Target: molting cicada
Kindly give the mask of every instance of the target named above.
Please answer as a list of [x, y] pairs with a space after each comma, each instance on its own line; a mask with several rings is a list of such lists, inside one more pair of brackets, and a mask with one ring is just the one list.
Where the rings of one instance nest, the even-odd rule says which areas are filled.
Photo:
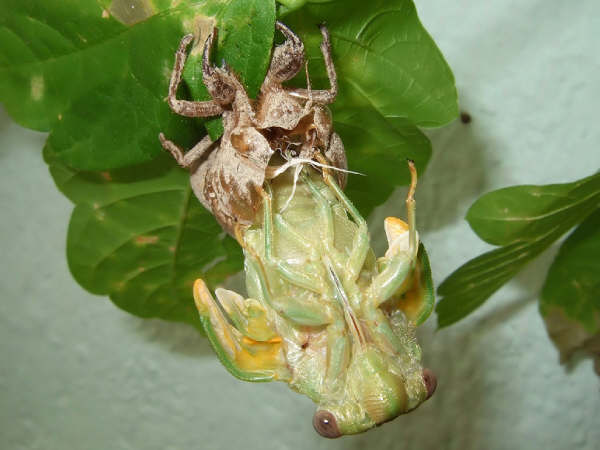
[[322, 51], [330, 83], [328, 90], [288, 88], [281, 85], [295, 76], [305, 63], [303, 42], [283, 23], [276, 23], [286, 40], [274, 48], [270, 66], [257, 101], [250, 100], [237, 76], [225, 65], [217, 68], [210, 63], [210, 53], [216, 34], [216, 29], [206, 39], [203, 56], [203, 80], [213, 100], [201, 102], [178, 100], [175, 95], [193, 35], [184, 36], [177, 51], [167, 99], [174, 112], [189, 117], [223, 116], [224, 135], [214, 143], [207, 136], [186, 154], [160, 133], [160, 142], [181, 165], [191, 171], [191, 184], [199, 200], [212, 212], [224, 229], [236, 238], [244, 250], [247, 298], [220, 287], [213, 296], [202, 279], [197, 280], [192, 291], [203, 324], [212, 345], [220, 360], [234, 376], [247, 381], [285, 381], [293, 389], [310, 397], [319, 405], [312, 421], [317, 432], [328, 438], [361, 432], [417, 407], [433, 394], [437, 382], [432, 372], [421, 367], [421, 352], [415, 337], [415, 327], [426, 319], [433, 307], [433, 293], [427, 257], [416, 232], [414, 195], [417, 175], [413, 164], [409, 161], [412, 181], [407, 199], [408, 223], [391, 216], [384, 221], [389, 247], [384, 256], [377, 259], [371, 249], [367, 223], [343, 192], [347, 171], [343, 142], [333, 130], [328, 105], [337, 96], [337, 81], [327, 29], [321, 25]]

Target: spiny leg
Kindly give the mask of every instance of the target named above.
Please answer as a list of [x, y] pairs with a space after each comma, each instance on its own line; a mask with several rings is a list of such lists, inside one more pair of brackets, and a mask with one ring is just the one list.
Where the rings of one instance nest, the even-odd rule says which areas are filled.
[[347, 367], [350, 356], [350, 348], [345, 321], [340, 316], [336, 320], [327, 327], [327, 362], [326, 383], [331, 387], [337, 384], [343, 384], [341, 374], [344, 368]]
[[[356, 280], [362, 269], [367, 255], [370, 248], [370, 240], [368, 230], [368, 226], [365, 220], [351, 202], [345, 195], [342, 190], [332, 177], [327, 168], [323, 168], [323, 178], [325, 182], [334, 192], [336, 196], [350, 215], [358, 228], [354, 238], [352, 249], [346, 264], [345, 278], [352, 281]], [[317, 159], [323, 164], [327, 164], [327, 162], [321, 155], [317, 155]]]
[[326, 325], [331, 322], [331, 312], [322, 303], [320, 297], [314, 293], [310, 293], [303, 295], [294, 296], [287, 295], [280, 297], [272, 293], [270, 287], [264, 268], [260, 262], [254, 256], [250, 255], [246, 260], [246, 273], [247, 279], [254, 285], [248, 290], [253, 290], [261, 300], [278, 314], [284, 317], [296, 325], [305, 326], [321, 326]]
[[293, 78], [299, 71], [305, 59], [304, 46], [302, 42], [296, 34], [291, 31], [286, 25], [278, 21], [275, 26], [286, 38], [285, 42], [274, 48], [269, 69], [263, 86], [275, 83], [280, 84]]
[[184, 154], [183, 150], [173, 142], [165, 138], [164, 134], [161, 132], [159, 135], [159, 139], [163, 148], [169, 152], [181, 167], [188, 168], [195, 162], [202, 157], [206, 150], [209, 149], [213, 142], [208, 135], [206, 136], [190, 150]]
[[322, 228], [324, 231], [322, 235], [324, 242], [326, 251], [329, 253], [336, 252], [334, 245], [334, 220], [331, 206], [325, 197], [321, 193], [308, 174], [303, 174], [303, 181], [309, 188], [319, 208], [322, 222]]
[[349, 333], [357, 346], [363, 346], [365, 339], [358, 321], [349, 303], [348, 296], [341, 281], [334, 270], [332, 260], [341, 261], [345, 258], [334, 254], [338, 253], [334, 246], [334, 224], [331, 205], [308, 175], [304, 174], [303, 178], [320, 209], [325, 231], [324, 241], [327, 254], [322, 257], [323, 261], [327, 269], [332, 288], [333, 296], [337, 299], [339, 306], [336, 310], [336, 318], [327, 326], [328, 358], [328, 367], [325, 381], [330, 385], [330, 390], [337, 383], [341, 372], [347, 365], [350, 348], [347, 334]]
[[320, 47], [324, 60], [330, 84], [330, 89], [326, 90], [294, 89], [289, 91], [291, 95], [307, 99], [311, 99], [315, 102], [325, 104], [333, 103], [336, 98], [338, 90], [337, 80], [337, 76], [331, 53], [331, 46], [329, 33], [325, 25], [321, 24], [319, 27], [323, 38]]
[[418, 251], [418, 247], [416, 227], [416, 203], [414, 197], [417, 181], [417, 174], [414, 161], [408, 159], [408, 164], [411, 176], [411, 182], [407, 196], [406, 202], [409, 233], [409, 251], [414, 259], [416, 256]]
[[[273, 292], [265, 266], [261, 258], [251, 246], [246, 244], [241, 230], [235, 234], [244, 249], [246, 256], [246, 277], [250, 293], [281, 315], [298, 325], [309, 326], [322, 326], [331, 322], [331, 312], [320, 303], [320, 290], [318, 281], [312, 277], [307, 278], [304, 272], [297, 271], [293, 267], [275, 259], [270, 252], [272, 237], [268, 237], [272, 226], [271, 220], [267, 214], [265, 218], [265, 225], [263, 229], [265, 252], [271, 256], [264, 258], [269, 267], [274, 268], [279, 276], [285, 279], [293, 285], [306, 289], [307, 293], [298, 297], [286, 295], [280, 298]], [[264, 206], [270, 206], [270, 195], [264, 199]]]
[[[349, 357], [349, 348], [345, 324], [340, 307], [324, 305], [318, 295], [309, 295], [299, 299], [292, 296], [284, 299], [270, 298], [271, 305], [281, 314], [299, 325], [312, 326], [327, 326], [328, 368], [325, 381], [330, 385], [334, 385], [337, 381], [341, 372], [346, 365]], [[265, 257], [272, 265], [276, 267], [280, 274], [291, 283], [320, 295], [323, 287], [319, 285], [317, 278], [308, 277], [305, 273], [295, 270], [285, 263], [276, 260], [272, 252], [273, 247], [272, 232], [273, 221], [272, 208], [272, 193], [269, 185], [267, 183], [263, 196], [264, 220], [263, 228], [265, 235]], [[287, 225], [281, 217], [279, 225]], [[268, 295], [268, 289], [263, 288], [263, 292]], [[294, 232], [301, 241], [302, 239], [298, 233]], [[302, 243], [309, 246], [308, 242]], [[257, 274], [259, 279], [263, 277]]]
[[[385, 268], [373, 280], [369, 290], [374, 302], [374, 306], [377, 307], [394, 295], [406, 284], [416, 265], [418, 250], [418, 239], [415, 224], [415, 211], [416, 207], [414, 197], [417, 180], [417, 175], [414, 162], [409, 160], [408, 164], [411, 175], [411, 183], [406, 201], [408, 221], [408, 225], [399, 219], [393, 218], [387, 218], [385, 222], [389, 248], [384, 257], [379, 260]], [[408, 228], [408, 246], [406, 242], [406, 228]]]
[[273, 254], [274, 243], [273, 238], [273, 224], [272, 201], [272, 194], [270, 186], [267, 183], [261, 193], [263, 197], [263, 205], [264, 223], [263, 228], [264, 234], [265, 254], [265, 258], [280, 274], [284, 278], [290, 282], [298, 286], [317, 293], [321, 293], [321, 287], [318, 278], [304, 272], [298, 270], [283, 261], [278, 260]]
[[241, 333], [231, 325], [212, 296], [203, 280], [199, 279], [195, 282], [193, 292], [196, 305], [199, 312], [201, 321], [213, 348], [224, 366], [236, 377], [246, 381], [269, 381], [277, 379], [287, 379], [289, 375], [282, 350], [281, 338], [275, 338], [265, 342], [257, 341]]
[[270, 321], [269, 314], [265, 306], [258, 301], [252, 298], [244, 298], [239, 294], [233, 291], [221, 288], [216, 288], [215, 294], [221, 306], [237, 330], [238, 330], [244, 335], [256, 341], [264, 342], [271, 341], [276, 342], [280, 337], [276, 334]]
[[[186, 49], [193, 39], [194, 35], [188, 34], [182, 38], [180, 45], [175, 55], [175, 63], [170, 80], [167, 100], [170, 107], [175, 113], [188, 117], [207, 117], [221, 114], [223, 111], [222, 107], [213, 100], [207, 101], [194, 101], [180, 100], [176, 98], [177, 89], [181, 81], [183, 70], [187, 56]], [[208, 38], [205, 45], [205, 54], [212, 45], [214, 37], [214, 30]]]
[[315, 250], [314, 243], [308, 239], [304, 236], [282, 217], [283, 216], [277, 212], [274, 216], [274, 225], [277, 230], [279, 234], [285, 234], [289, 240], [298, 246], [302, 248], [308, 254], [312, 254]]
[[320, 29], [323, 39], [320, 47], [325, 63], [330, 84], [330, 90], [321, 91], [323, 96], [322, 102], [326, 103], [333, 103], [336, 98], [338, 89], [337, 80], [337, 76], [331, 52], [331, 46], [329, 33], [324, 24], [320, 24]]
[[240, 114], [253, 116], [253, 109], [244, 87], [232, 72], [224, 60], [221, 67], [217, 67], [211, 64], [210, 59], [210, 52], [212, 48], [216, 33], [216, 29], [214, 29], [207, 39], [204, 49], [202, 60], [202, 80], [214, 102], [222, 108], [226, 108], [230, 105], [233, 110]]

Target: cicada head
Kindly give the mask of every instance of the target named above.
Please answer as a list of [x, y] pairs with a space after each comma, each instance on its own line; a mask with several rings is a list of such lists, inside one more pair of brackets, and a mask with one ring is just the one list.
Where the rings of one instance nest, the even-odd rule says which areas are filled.
[[346, 382], [341, 396], [331, 396], [322, 400], [313, 418], [313, 424], [316, 431], [324, 437], [335, 438], [342, 435], [359, 433], [394, 419], [398, 416], [414, 409], [433, 394], [437, 383], [435, 375], [429, 369], [421, 370], [419, 363], [415, 364], [416, 373], [409, 373], [385, 353], [374, 347], [369, 347], [354, 358], [346, 375]]

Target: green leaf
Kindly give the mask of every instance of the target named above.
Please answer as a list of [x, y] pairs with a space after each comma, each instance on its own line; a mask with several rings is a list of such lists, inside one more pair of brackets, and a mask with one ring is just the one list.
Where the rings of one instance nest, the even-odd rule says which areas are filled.
[[363, 108], [345, 109], [337, 112], [334, 119], [336, 131], [342, 136], [347, 154], [349, 168], [365, 174], [367, 176], [349, 175], [346, 192], [363, 216], [367, 217], [374, 207], [384, 202], [398, 185], [409, 184], [410, 178], [406, 159], [413, 159], [419, 173], [423, 173], [431, 155], [431, 144], [418, 128], [411, 126], [400, 120], [387, 120], [367, 107]]
[[446, 278], [438, 288], [438, 295], [443, 297], [436, 306], [436, 312], [438, 316], [438, 327], [442, 328], [452, 324], [463, 318], [483, 304], [490, 296], [519, 272], [527, 262], [536, 257], [566, 230], [532, 242], [516, 243], [488, 252], [469, 261]]
[[293, 11], [302, 7], [308, 0], [277, 0], [278, 6], [278, 16], [282, 16], [288, 14]]
[[[102, 170], [130, 165], [151, 160], [164, 151], [158, 140], [158, 134], [161, 130], [169, 137], [176, 136], [177, 144], [189, 148], [202, 136], [201, 129], [188, 120], [183, 119], [174, 115], [158, 93], [147, 89], [134, 74], [129, 74], [117, 84], [110, 83], [99, 87], [96, 95], [74, 101], [64, 115], [63, 122], [55, 126], [47, 141], [54, 148], [58, 158], [72, 167], [87, 170]], [[95, 110], [103, 113], [95, 117], [90, 116], [90, 112]]]
[[598, 200], [598, 174], [573, 183], [538, 186], [529, 185], [510, 187], [498, 190], [483, 196], [472, 205], [467, 214], [467, 219], [470, 225], [480, 238], [494, 245], [506, 245], [519, 241], [530, 241], [549, 231], [562, 221], [568, 221], [570, 216], [578, 213]]
[[195, 278], [203, 278], [212, 286], [242, 268], [242, 256], [238, 244], [223, 232], [210, 214], [193, 195], [189, 183], [189, 175], [174, 164], [171, 157], [165, 154], [146, 164], [104, 172], [84, 172], [67, 167], [58, 160], [52, 147], [49, 143], [45, 149], [45, 157], [57, 186], [76, 205], [71, 218], [67, 240], [67, 256], [70, 269], [75, 279], [86, 289], [95, 294], [108, 295], [117, 306], [135, 315], [189, 323], [201, 329], [192, 294], [192, 286]]
[[[242, 75], [242, 82], [250, 98], [256, 98], [269, 66], [275, 26], [275, 2], [263, 0], [238, 0], [225, 5], [209, 9], [209, 13], [214, 15], [218, 29], [218, 42], [215, 49], [212, 53], [212, 59], [219, 66], [223, 60], [232, 68], [235, 73]], [[199, 42], [188, 58], [184, 71], [183, 78], [187, 83], [192, 98], [196, 100], [210, 100], [211, 98], [205, 86], [202, 82], [202, 66], [201, 62], [205, 40], [212, 28], [212, 24], [203, 25], [207, 32]], [[206, 120], [205, 126], [212, 140], [218, 139], [223, 134], [222, 118], [216, 118], [211, 120]]]
[[470, 209], [467, 215], [470, 225], [479, 236], [491, 243], [505, 244], [504, 246], [481, 255], [463, 265], [442, 282], [437, 293], [443, 297], [436, 307], [439, 327], [445, 327], [463, 318], [482, 304], [496, 291], [522, 269], [525, 264], [538, 255], [571, 228], [586, 218], [600, 203], [600, 173], [575, 182], [557, 185], [535, 186], [516, 186], [491, 192], [480, 198]]
[[[562, 245], [548, 273], [542, 292], [540, 304], [540, 311], [545, 320], [548, 333], [559, 350], [564, 363], [576, 350], [588, 348], [592, 350], [591, 345], [595, 340], [600, 345], [600, 208], [573, 231]], [[594, 351], [600, 356], [600, 347]]]
[[[285, 16], [284, 21], [304, 39], [312, 88], [328, 88], [328, 82], [320, 48], [322, 38], [317, 24], [325, 21], [331, 34], [333, 57], [339, 81], [338, 98], [331, 106], [335, 130], [339, 133], [346, 149], [350, 169], [364, 173], [366, 178], [350, 174], [347, 191], [363, 215], [367, 216], [375, 206], [384, 202], [396, 187], [409, 183], [406, 158], [415, 160], [418, 171], [423, 172], [431, 155], [431, 144], [417, 126], [438, 126], [453, 120], [457, 115], [457, 97], [452, 74], [438, 49], [419, 21], [412, 1], [402, 0], [365, 2], [336, 0], [328, 2], [309, 2], [297, 11]], [[306, 86], [306, 79], [301, 75], [292, 84]]]
[[43, 1], [4, 0], [0, 5], [0, 98], [9, 114], [23, 126], [40, 130], [48, 131], [52, 125], [67, 108], [71, 100], [93, 90], [98, 86], [118, 76], [126, 62], [127, 54], [120, 50], [120, 37], [127, 27], [112, 18], [103, 18], [103, 7], [94, 1], [77, 0]]
[[[237, 0], [224, 3], [217, 2], [212, 6], [206, 8], [206, 13], [215, 19], [213, 23], [218, 29], [218, 42], [212, 55], [212, 60], [219, 66], [223, 60], [232, 68], [235, 73], [240, 74], [246, 91], [251, 98], [256, 98], [269, 66], [275, 26], [275, 1], [261, 0]], [[187, 60], [184, 77], [195, 100], [211, 100], [202, 81], [202, 72], [201, 61], [205, 40], [200, 40]], [[207, 27], [207, 32], [212, 31], [212, 27]], [[196, 17], [196, 21], [202, 20]]]
[[299, 10], [285, 17], [285, 22], [304, 39], [310, 61], [311, 76], [323, 87], [325, 75], [319, 47], [321, 36], [316, 24], [326, 22], [331, 35], [334, 60], [339, 78], [345, 84], [334, 107], [337, 111], [343, 107], [370, 106], [386, 119], [405, 119], [415, 125], [429, 127], [441, 126], [455, 119], [458, 113], [457, 96], [453, 75], [439, 50], [419, 20], [413, 2], [409, 0], [375, 0], [368, 2], [356, 0], [334, 0], [325, 2], [310, 2]]
[[[132, 0], [112, 2], [110, 7], [91, 0], [63, 1], [47, 6], [51, 2], [9, 0], [2, 6], [0, 24], [0, 98], [11, 115], [24, 126], [52, 131], [50, 141], [56, 154], [70, 166], [86, 170], [104, 170], [149, 161], [163, 151], [156, 138], [160, 130], [187, 149], [204, 134], [197, 121], [176, 116], [169, 109], [165, 101], [175, 51], [184, 33], [203, 31], [202, 26], [208, 24], [222, 28], [222, 51], [249, 87], [255, 88], [266, 72], [271, 49], [275, 15], [273, 1], [217, 0], [174, 2], [172, 7], [161, 1], [158, 7], [148, 0], [138, 0], [134, 2], [141, 15], [128, 14]], [[241, 49], [239, 42], [250, 43]]]

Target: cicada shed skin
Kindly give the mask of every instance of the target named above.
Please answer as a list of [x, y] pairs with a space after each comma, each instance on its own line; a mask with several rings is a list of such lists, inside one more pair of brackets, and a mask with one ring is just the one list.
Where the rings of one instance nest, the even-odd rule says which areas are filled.
[[301, 40], [282, 23], [276, 24], [287, 40], [273, 50], [271, 64], [257, 101], [250, 100], [238, 78], [226, 67], [212, 67], [209, 56], [216, 30], [207, 38], [203, 58], [203, 79], [214, 100], [195, 103], [174, 98], [192, 36], [184, 36], [177, 54], [168, 97], [169, 104], [176, 113], [197, 118], [222, 114], [225, 134], [215, 143], [206, 138], [186, 153], [161, 134], [160, 142], [183, 167], [190, 169], [192, 186], [200, 201], [213, 213], [224, 229], [236, 238], [244, 250], [247, 297], [219, 287], [213, 295], [201, 278], [193, 286], [194, 299], [209, 340], [223, 364], [234, 376], [247, 381], [283, 381], [318, 404], [313, 420], [316, 431], [327, 438], [362, 432], [415, 408], [432, 395], [437, 382], [432, 372], [421, 367], [421, 351], [415, 338], [415, 327], [425, 320], [433, 308], [433, 292], [427, 257], [416, 232], [414, 193], [417, 177], [413, 163], [409, 162], [412, 182], [407, 199], [407, 222], [389, 216], [384, 223], [389, 249], [378, 259], [371, 248], [366, 221], [343, 192], [346, 176], [346, 160], [342, 141], [333, 130], [327, 104], [334, 101], [338, 89], [327, 30], [321, 26], [323, 41], [321, 47], [331, 85], [329, 90], [294, 89], [281, 86], [304, 66], [304, 49]]

